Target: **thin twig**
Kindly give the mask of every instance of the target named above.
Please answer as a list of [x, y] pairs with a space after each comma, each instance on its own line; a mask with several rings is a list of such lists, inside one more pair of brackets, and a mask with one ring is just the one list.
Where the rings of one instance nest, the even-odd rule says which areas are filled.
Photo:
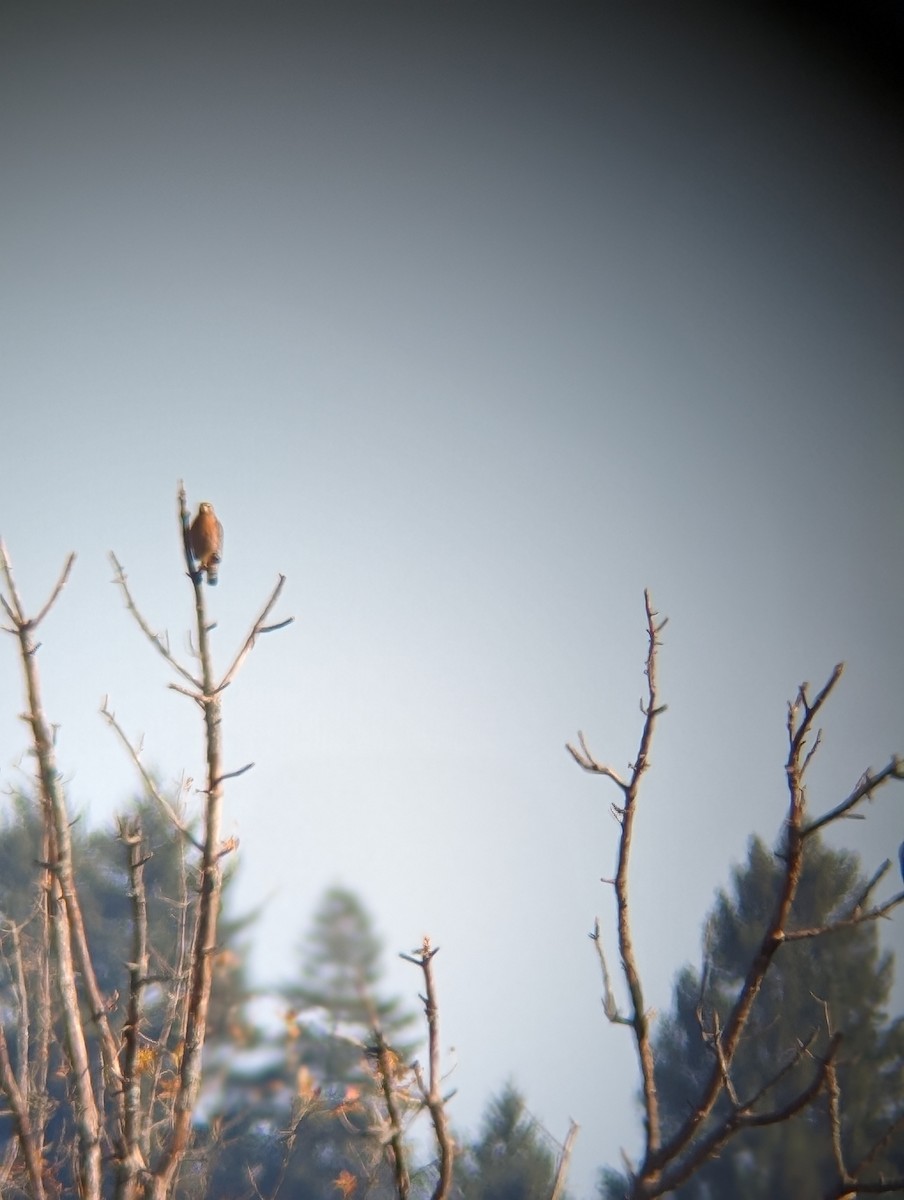
[[819, 818], [807, 824], [802, 830], [802, 836], [809, 837], [828, 824], [845, 816], [865, 799], [870, 798], [877, 789], [890, 780], [904, 780], [904, 762], [896, 754], [883, 769], [877, 773], [867, 772], [863, 775], [857, 785], [847, 797], [834, 808]]
[[264, 633], [284, 628], [293, 622], [295, 618], [289, 618], [279, 624], [268, 627], [264, 626], [264, 621], [276, 602], [284, 586], [287, 578], [283, 575], [279, 575], [278, 580], [269, 598], [254, 624], [244, 643], [220, 682], [213, 691], [217, 693], [222, 692], [230, 683], [247, 656], [253, 648], [258, 636]]
[[160, 806], [168, 818], [181, 835], [189, 841], [199, 852], [203, 847], [194, 837], [190, 830], [181, 820], [173, 807], [160, 791], [153, 778], [143, 765], [139, 752], [131, 743], [116, 719], [115, 715], [109, 708], [106, 696], [99, 712], [117, 734], [125, 747], [141, 776], [147, 790]]
[[168, 663], [197, 690], [203, 690], [203, 685], [194, 675], [180, 664], [169, 650], [167, 642], [162, 636], [154, 633], [139, 610], [129, 590], [125, 573], [115, 554], [110, 552], [110, 557], [116, 572], [115, 582], [121, 589], [125, 598], [126, 606], [149, 641]]

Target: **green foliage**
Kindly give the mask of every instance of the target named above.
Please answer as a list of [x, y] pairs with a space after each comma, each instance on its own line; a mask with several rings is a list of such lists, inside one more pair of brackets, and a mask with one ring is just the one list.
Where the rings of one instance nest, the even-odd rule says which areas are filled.
[[284, 1027], [270, 1038], [265, 1054], [236, 1059], [210, 1119], [207, 1142], [211, 1167], [210, 1194], [224, 1197], [245, 1195], [251, 1176], [260, 1195], [325, 1200], [341, 1195], [340, 1183], [355, 1187], [354, 1196], [391, 1197], [395, 1194], [384, 1145], [386, 1131], [384, 1102], [367, 1047], [373, 1040], [373, 1021], [377, 1021], [403, 1063], [415, 1049], [404, 1034], [418, 1018], [399, 999], [384, 995], [382, 947], [369, 914], [355, 892], [334, 886], [324, 894], [301, 945], [299, 980], [281, 990], [287, 1009]]
[[305, 1062], [328, 1082], [361, 1081], [361, 1047], [372, 1042], [375, 1023], [399, 1057], [407, 1061], [417, 1048], [409, 1033], [418, 1018], [398, 997], [386, 996], [380, 991], [384, 973], [382, 945], [369, 914], [358, 896], [351, 890], [336, 886], [326, 891], [314, 915], [312, 925], [301, 945], [299, 982], [284, 989], [288, 1002], [301, 1013], [320, 1010], [326, 1015], [326, 1028], [320, 1036], [308, 1030]]
[[549, 1200], [555, 1179], [555, 1157], [549, 1146], [549, 1137], [528, 1112], [523, 1095], [510, 1083], [488, 1103], [477, 1139], [465, 1147], [456, 1167], [456, 1196], [461, 1200]]
[[[806, 1086], [835, 1031], [844, 1033], [838, 1067], [842, 1101], [842, 1139], [846, 1162], [853, 1165], [877, 1140], [895, 1115], [904, 1114], [904, 1016], [889, 1020], [887, 1009], [893, 973], [891, 956], [880, 952], [878, 925], [874, 921], [835, 933], [784, 943], [772, 961], [730, 1074], [741, 1102], [754, 1098], [783, 1066], [788, 1069], [752, 1106], [759, 1113], [779, 1110]], [[728, 1195], [739, 1200], [820, 1200], [835, 1173], [827, 1104], [824, 1093], [814, 1105], [785, 1122], [739, 1133], [674, 1194], [681, 1200], [704, 1200]], [[720, 892], [707, 926], [708, 973], [703, 993], [703, 1014], [717, 1013], [723, 1022], [740, 989], [778, 895], [783, 864], [758, 838], [752, 838], [747, 865], [734, 869], [731, 894]], [[682, 1124], [714, 1062], [700, 1032], [701, 978], [688, 966], [677, 976], [672, 1013], [662, 1021], [656, 1041], [656, 1075], [665, 1138]], [[852, 908], [865, 884], [855, 855], [830, 849], [814, 839], [808, 846], [789, 929], [815, 929]], [[904, 1165], [904, 1139], [899, 1132], [873, 1159], [870, 1176], [899, 1173]], [[624, 1178], [610, 1171], [601, 1179], [600, 1196], [613, 1200], [625, 1194]], [[711, 1118], [710, 1126], [726, 1114], [724, 1097]], [[798, 1054], [801, 1043], [812, 1037], [807, 1053]]]

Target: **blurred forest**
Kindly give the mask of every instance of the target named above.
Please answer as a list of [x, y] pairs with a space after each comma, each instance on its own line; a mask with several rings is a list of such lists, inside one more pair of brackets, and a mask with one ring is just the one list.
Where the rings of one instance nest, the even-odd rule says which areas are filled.
[[[176, 1195], [214, 1198], [398, 1196], [386, 1154], [386, 1119], [373, 1041], [374, 1018], [394, 1048], [400, 1080], [425, 1046], [415, 1003], [384, 989], [385, 951], [370, 913], [352, 890], [337, 886], [326, 892], [298, 941], [298, 955], [285, 980], [266, 986], [250, 979], [245, 965], [256, 916], [235, 913], [230, 899], [235, 873], [226, 876], [205, 1057], [205, 1074], [193, 1147]], [[885, 1011], [894, 971], [890, 954], [882, 954], [874, 922], [864, 929], [841, 932], [825, 942], [798, 941], [769, 982], [770, 999], [750, 1031], [736, 1068], [736, 1087], [752, 1088], [766, 1066], [787, 1062], [781, 1097], [791, 1097], [807, 1064], [793, 1058], [801, 1030], [812, 1031], [811, 1053], [824, 1050], [830, 1033], [824, 1015], [831, 1010], [850, 1032], [841, 1070], [848, 1111], [844, 1132], [848, 1155], [861, 1158], [894, 1113], [904, 1113], [904, 1018]], [[708, 1067], [697, 1018], [702, 991], [725, 1011], [778, 886], [777, 858], [760, 840], [751, 839], [748, 863], [735, 869], [731, 890], [720, 895], [706, 925], [711, 961], [706, 981], [689, 965], [677, 979], [673, 1004], [657, 1031], [657, 1074], [667, 1127], [682, 1120], [692, 1080]], [[750, 1130], [673, 1194], [683, 1199], [728, 1196], [761, 1200], [808, 1200], [830, 1195], [833, 1172], [828, 1108], [824, 1106], [763, 1130]], [[488, 1099], [479, 1129], [455, 1131], [458, 1149], [453, 1196], [466, 1200], [550, 1200], [563, 1147], [531, 1116], [527, 1099], [510, 1080]], [[149, 858], [145, 866], [151, 969], [160, 979], [149, 991], [142, 1030], [144, 1076], [173, 1080], [177, 1053], [166, 1051], [170, 970], [181, 936], [187, 883], [179, 833], [154, 799], [144, 795], [128, 805], [130, 827], [141, 826]], [[98, 979], [114, 1017], [127, 996], [131, 925], [126, 849], [116, 829], [91, 829], [77, 821], [74, 846], [90, 945], [95, 948]], [[0, 992], [8, 1042], [16, 1046], [17, 954], [28, 973], [35, 960], [35, 871], [41, 836], [34, 798], [20, 793], [9, 801], [0, 831]], [[863, 891], [865, 881], [854, 856], [820, 847], [807, 866], [800, 893], [802, 921], [817, 926]], [[76, 1194], [71, 1148], [70, 1075], [63, 1043], [53, 1043], [48, 1081], [47, 1173], [62, 1194]], [[0, 1119], [5, 1195], [30, 1194], [15, 1152], [14, 1124], [9, 1110]], [[437, 1173], [422, 1132], [410, 1126], [413, 1195], [432, 1195]], [[888, 1175], [904, 1175], [904, 1124], [875, 1156], [875, 1166]], [[627, 1194], [627, 1179], [611, 1165], [601, 1164], [599, 1198], [617, 1200]], [[26, 976], [26, 992], [36, 993], [37, 984]]]

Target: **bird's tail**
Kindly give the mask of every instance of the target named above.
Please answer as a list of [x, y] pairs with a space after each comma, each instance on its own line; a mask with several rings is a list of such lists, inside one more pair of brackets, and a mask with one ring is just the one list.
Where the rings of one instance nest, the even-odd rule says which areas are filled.
[[213, 556], [208, 560], [207, 569], [207, 581], [209, 586], [216, 586], [218, 581], [218, 576], [219, 558]]

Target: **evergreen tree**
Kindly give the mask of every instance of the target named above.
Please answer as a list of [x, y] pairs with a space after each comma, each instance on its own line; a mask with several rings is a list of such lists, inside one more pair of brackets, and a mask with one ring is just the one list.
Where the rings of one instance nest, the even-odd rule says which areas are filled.
[[383, 945], [360, 898], [353, 891], [335, 885], [326, 891], [314, 915], [312, 925], [301, 946], [300, 981], [286, 988], [287, 1001], [300, 1013], [304, 1028], [304, 1014], [320, 1010], [323, 1017], [319, 1033], [309, 1025], [305, 1031], [304, 1062], [325, 1082], [333, 1084], [362, 1080], [362, 1048], [372, 1042], [374, 1025], [380, 1027], [387, 1042], [403, 1061], [409, 1059], [416, 1047], [410, 1032], [418, 1016], [405, 1008], [401, 999], [382, 994]]
[[[904, 1017], [888, 1018], [887, 1007], [893, 976], [892, 955], [880, 953], [878, 924], [869, 922], [827, 935], [784, 943], [771, 965], [730, 1073], [735, 1090], [742, 1102], [754, 1097], [784, 1064], [789, 1070], [753, 1105], [756, 1112], [777, 1111], [804, 1087], [835, 1030], [844, 1033], [838, 1063], [842, 1105], [842, 1140], [846, 1162], [857, 1162], [904, 1107]], [[827, 1101], [825, 1097], [785, 1122], [740, 1132], [673, 1194], [681, 1200], [711, 1200], [728, 1196], [741, 1200], [819, 1200], [835, 1175]], [[708, 972], [703, 991], [703, 1013], [717, 1012], [723, 1020], [738, 992], [775, 901], [782, 865], [759, 839], [752, 838], [747, 865], [734, 869], [732, 894], [719, 894], [707, 927]], [[663, 1021], [656, 1040], [656, 1076], [665, 1139], [683, 1122], [713, 1061], [700, 1032], [701, 978], [687, 966], [677, 978], [672, 1014]], [[813, 929], [852, 907], [865, 886], [856, 855], [829, 849], [815, 839], [809, 844], [794, 908], [792, 928]], [[899, 1174], [904, 1166], [904, 1135], [900, 1130], [874, 1158], [872, 1176]], [[608, 1200], [619, 1200], [626, 1192], [623, 1178], [610, 1170], [601, 1179], [600, 1194]], [[799, 1055], [801, 1043], [812, 1037], [807, 1052]], [[725, 1115], [718, 1107], [712, 1120]]]
[[331, 1200], [353, 1186], [355, 1195], [390, 1198], [396, 1194], [385, 1148], [385, 1106], [368, 1048], [372, 1044], [374, 1020], [404, 1063], [414, 1048], [403, 1036], [417, 1018], [404, 1010], [401, 1000], [383, 994], [382, 944], [360, 899], [352, 891], [334, 886], [324, 894], [301, 946], [300, 981], [282, 989], [289, 1007], [284, 1029], [270, 1041], [270, 1052], [254, 1071], [232, 1074], [212, 1115], [211, 1127], [225, 1131], [214, 1148], [208, 1193], [226, 1198], [246, 1194], [249, 1178], [262, 1196]]
[[[172, 1025], [170, 996], [184, 967], [192, 933], [190, 905], [197, 892], [193, 847], [186, 851], [185, 839], [154, 799], [138, 798], [128, 807], [131, 827], [140, 826], [145, 863], [142, 877], [147, 900], [149, 972], [156, 982], [145, 989], [141, 1042], [162, 1070], [172, 1071], [178, 1059], [181, 1028]], [[41, 903], [42, 822], [35, 800], [19, 793], [0, 816], [0, 1008], [14, 1067], [19, 1068], [17, 950], [21, 959], [32, 1034], [29, 1055], [33, 1061], [44, 948]], [[80, 907], [95, 973], [114, 1030], [125, 1020], [132, 943], [133, 916], [127, 851], [115, 828], [91, 830], [82, 818], [72, 825], [72, 851]], [[221, 921], [205, 1053], [209, 1063], [233, 1055], [236, 1045], [247, 1045], [255, 1035], [244, 1011], [250, 994], [245, 975], [245, 955], [238, 939], [254, 916], [238, 919], [226, 917]], [[51, 1115], [48, 1127], [48, 1160], [57, 1179], [67, 1188], [76, 1189], [70, 1174], [72, 1118], [67, 1067], [60, 1030], [51, 1039], [47, 1089]], [[0, 1142], [12, 1136], [9, 1115], [0, 1116]], [[97, 1036], [94, 1022], [85, 1022], [89, 1040]], [[51, 988], [51, 1009], [54, 1019], [59, 1013]], [[224, 882], [224, 900], [228, 898], [229, 876]], [[210, 1084], [217, 1086], [216, 1072], [211, 1072]]]
[[524, 1097], [510, 1082], [488, 1103], [476, 1141], [465, 1147], [456, 1165], [456, 1194], [459, 1200], [549, 1200], [555, 1179], [556, 1165], [555, 1156], [549, 1145], [550, 1138], [527, 1110]]

